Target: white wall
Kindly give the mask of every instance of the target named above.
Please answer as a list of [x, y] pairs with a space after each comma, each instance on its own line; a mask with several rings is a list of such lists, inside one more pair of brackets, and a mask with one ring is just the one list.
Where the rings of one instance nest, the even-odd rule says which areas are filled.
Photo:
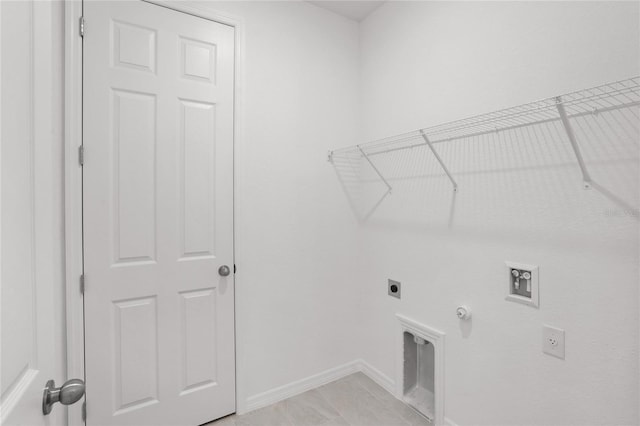
[[[601, 190], [582, 190], [579, 171], [565, 138], [556, 128], [552, 141], [523, 131], [512, 135], [436, 146], [456, 176], [461, 189], [454, 200], [450, 184], [426, 150], [375, 158], [395, 189], [361, 228], [367, 342], [363, 350], [363, 358], [388, 376], [394, 377], [394, 333], [399, 332], [394, 315], [397, 311], [446, 333], [446, 417], [459, 424], [637, 424], [639, 420], [638, 289], [638, 141], [636, 123], [627, 139], [603, 140], [585, 137], [581, 140], [588, 166]], [[361, 102], [364, 139], [371, 140], [640, 74], [639, 69], [639, 12], [637, 3], [588, 2], [388, 2], [361, 24]], [[506, 301], [506, 259], [540, 266], [540, 309]], [[549, 324], [566, 330], [566, 360], [560, 360], [541, 353], [541, 324]], [[386, 278], [395, 278], [403, 283], [401, 302], [386, 296]], [[474, 319], [464, 325], [455, 317], [455, 307], [462, 302], [472, 307]]]
[[[242, 18], [246, 29], [242, 89], [244, 131], [237, 147], [237, 288], [239, 404], [241, 409], [251, 397], [361, 357], [392, 378], [396, 311], [447, 332], [447, 416], [461, 424], [633, 423], [638, 421], [638, 286], [638, 221], [598, 191], [581, 191], [575, 167], [558, 166], [551, 172], [538, 168], [525, 173], [497, 173], [494, 166], [526, 156], [522, 143], [487, 168], [486, 157], [496, 157], [490, 145], [484, 154], [460, 147], [465, 168], [484, 167], [487, 173], [459, 176], [461, 191], [456, 200], [451, 230], [448, 225], [452, 197], [442, 175], [398, 187], [367, 224], [358, 228], [333, 169], [323, 161], [326, 149], [352, 144], [361, 133], [371, 139], [638, 74], [638, 6], [633, 3], [387, 3], [361, 25], [301, 2], [206, 2], [206, 7]], [[504, 303], [503, 260], [539, 263], [541, 270], [541, 310]], [[613, 144], [608, 165], [594, 165], [594, 176], [631, 204], [637, 203], [637, 188], [621, 177], [637, 176], [637, 149]], [[540, 354], [540, 326], [543, 322], [567, 329], [567, 360], [561, 361]], [[56, 117], [55, 142], [59, 154], [52, 179], [61, 194], [62, 117]], [[452, 310], [462, 301], [474, 308], [472, 327], [461, 328]], [[398, 302], [385, 295], [388, 276], [403, 281], [403, 300]], [[62, 16], [58, 8], [55, 17], [54, 55], [61, 55]], [[509, 196], [524, 189], [539, 204], [508, 203]], [[532, 152], [539, 163], [567, 152], [547, 148]], [[54, 69], [56, 104], [60, 106], [62, 66], [57, 60]], [[385, 166], [393, 173], [401, 172], [407, 160], [397, 159]], [[61, 227], [62, 198], [59, 194], [53, 227]], [[619, 150], [636, 155], [626, 162], [618, 160]], [[352, 336], [365, 325], [364, 343]], [[439, 174], [433, 163], [424, 160], [429, 172]]]
[[242, 92], [244, 133], [236, 146], [236, 262], [238, 365], [239, 406], [242, 411], [247, 400], [259, 394], [354, 360], [359, 350], [346, 324], [352, 321], [357, 298], [357, 269], [353, 266], [357, 253], [357, 227], [331, 167], [324, 160], [329, 146], [350, 144], [357, 137], [358, 29], [357, 23], [303, 2], [202, 2], [207, 8], [232, 15], [245, 21], [244, 78], [240, 83]]

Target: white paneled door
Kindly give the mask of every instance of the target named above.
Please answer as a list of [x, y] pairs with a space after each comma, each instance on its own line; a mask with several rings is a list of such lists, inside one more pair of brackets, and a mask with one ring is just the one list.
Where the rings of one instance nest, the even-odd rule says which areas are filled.
[[53, 129], [54, 103], [52, 99], [53, 72], [50, 34], [52, 30], [52, 3], [32, 1], [1, 1], [0, 5], [1, 55], [1, 112], [0, 116], [1, 142], [1, 227], [1, 292], [0, 323], [1, 327], [0, 376], [1, 393], [0, 404], [0, 424], [39, 426], [64, 424], [66, 408], [57, 402], [50, 414], [44, 415], [42, 407], [43, 391], [46, 382], [53, 379], [59, 387], [64, 381], [64, 340], [63, 283], [59, 264], [62, 250], [56, 220], [60, 218], [55, 199], [59, 189], [55, 174], [56, 146]]
[[84, 40], [83, 133], [84, 154], [83, 185], [87, 415], [87, 425], [198, 425], [235, 412], [235, 392], [233, 240], [233, 144], [234, 28], [143, 1], [84, 2], [85, 32]]

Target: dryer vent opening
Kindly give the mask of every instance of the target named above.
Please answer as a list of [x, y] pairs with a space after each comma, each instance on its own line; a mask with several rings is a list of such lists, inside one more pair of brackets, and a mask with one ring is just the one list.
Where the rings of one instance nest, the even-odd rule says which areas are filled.
[[435, 367], [435, 362], [434, 345], [424, 338], [405, 331], [403, 335], [404, 341], [404, 361], [403, 400], [431, 421], [434, 419], [435, 399], [434, 393]]

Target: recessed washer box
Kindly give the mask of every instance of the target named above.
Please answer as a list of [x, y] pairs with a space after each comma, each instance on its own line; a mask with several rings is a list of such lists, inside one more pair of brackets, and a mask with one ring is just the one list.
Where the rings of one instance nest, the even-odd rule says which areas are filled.
[[539, 270], [538, 266], [506, 261], [508, 290], [506, 300], [515, 302], [535, 307], [539, 307]]

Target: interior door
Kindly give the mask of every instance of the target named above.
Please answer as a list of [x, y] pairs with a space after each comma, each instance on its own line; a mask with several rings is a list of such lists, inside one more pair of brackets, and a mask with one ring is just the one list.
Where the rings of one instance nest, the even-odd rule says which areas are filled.
[[84, 149], [83, 194], [87, 416], [88, 425], [197, 425], [235, 412], [233, 232], [233, 118], [234, 28], [143, 1], [84, 2], [85, 33], [83, 41], [83, 141]]
[[64, 380], [64, 284], [60, 268], [62, 252], [54, 211], [54, 193], [61, 197], [61, 184], [54, 179], [54, 150], [52, 86], [51, 25], [52, 3], [32, 1], [1, 1], [0, 5], [1, 53], [1, 112], [0, 117], [1, 139], [1, 225], [1, 297], [0, 320], [1, 326], [0, 423], [4, 425], [56, 425], [65, 423], [65, 410], [58, 403], [47, 417], [42, 409], [43, 388], [48, 380], [54, 379], [58, 387]]

